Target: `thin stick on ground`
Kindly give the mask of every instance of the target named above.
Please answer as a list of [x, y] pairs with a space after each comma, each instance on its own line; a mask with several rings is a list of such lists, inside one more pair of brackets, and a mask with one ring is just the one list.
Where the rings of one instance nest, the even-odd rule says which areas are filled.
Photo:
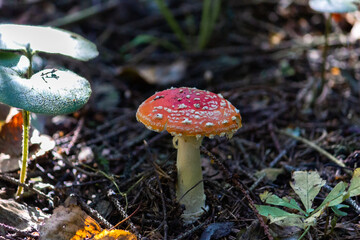
[[262, 217], [257, 210], [254, 202], [244, 187], [237, 178], [237, 177], [232, 174], [224, 165], [220, 160], [215, 157], [212, 153], [205, 148], [201, 146], [201, 151], [210, 157], [224, 173], [226, 178], [229, 182], [232, 182], [235, 186], [237, 188], [242, 192], [248, 201], [251, 208], [257, 217], [263, 229], [265, 234], [269, 240], [273, 240], [273, 238], [271, 234], [270, 233], [269, 228], [265, 223]]
[[132, 231], [137, 237], [138, 239], [142, 239], [142, 237], [139, 232], [138, 230], [131, 220], [131, 219], [128, 218], [128, 214], [127, 214], [125, 209], [123, 208], [118, 200], [115, 196], [116, 196], [115, 192], [113, 190], [109, 190], [107, 195], [113, 203], [124, 219], [127, 219], [127, 221]]
[[[157, 181], [160, 192], [161, 199], [162, 203], [163, 217], [164, 235], [163, 239], [166, 240], [167, 240], [168, 230], [167, 216], [166, 205], [162, 187], [161, 184], [158, 172], [156, 171], [156, 167], [154, 162], [152, 158], [148, 158], [150, 162], [151, 165], [153, 166], [155, 174], [156, 174], [156, 181]], [[145, 147], [148, 153], [148, 156], [152, 156], [151, 152], [150, 152], [148, 144], [145, 141], [144, 143]]]
[[100, 213], [86, 204], [80, 197], [75, 195], [78, 202], [81, 206], [82, 208], [86, 210], [87, 213], [101, 224], [107, 228], [109, 229], [113, 227], [113, 225], [108, 222]]
[[19, 181], [18, 180], [6, 175], [0, 174], [0, 179], [11, 183], [18, 186], [19, 187], [21, 187], [26, 190], [34, 193], [46, 199], [51, 202], [55, 201], [54, 200], [52, 197], [48, 196], [44, 193], [28, 185], [29, 184], [22, 183]]
[[280, 130], [279, 133], [290, 137], [303, 143], [307, 145], [313, 149], [317, 151], [339, 166], [343, 168], [345, 168], [346, 167], [344, 163], [328, 152], [319, 146], [315, 144], [315, 143], [308, 140], [299, 136], [296, 136], [292, 134], [285, 131]]

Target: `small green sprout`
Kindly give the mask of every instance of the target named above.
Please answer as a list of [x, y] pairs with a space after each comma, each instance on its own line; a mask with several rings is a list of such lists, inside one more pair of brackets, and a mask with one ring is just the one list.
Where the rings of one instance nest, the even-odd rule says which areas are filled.
[[340, 210], [342, 208], [347, 207], [347, 205], [342, 204], [347, 198], [360, 195], [360, 168], [357, 168], [354, 172], [349, 188], [347, 183], [340, 181], [326, 197], [320, 205], [313, 209], [313, 202], [314, 200], [326, 182], [319, 176], [318, 172], [296, 171], [293, 174], [293, 180], [290, 184], [295, 193], [299, 196], [304, 208], [301, 208], [297, 201], [291, 198], [285, 197], [281, 198], [273, 194], [266, 191], [260, 195], [261, 200], [265, 203], [277, 206], [285, 207], [292, 210], [291, 213], [280, 208], [267, 205], [255, 205], [260, 214], [268, 218], [270, 222], [282, 226], [294, 226], [305, 230], [300, 239], [309, 231], [310, 227], [316, 225], [317, 221], [328, 207], [332, 209], [337, 219], [339, 217], [346, 215], [346, 213]]
[[[203, 3], [201, 22], [199, 28], [199, 32], [197, 42], [197, 46], [195, 43], [195, 49], [202, 50], [205, 48], [209, 41], [215, 27], [216, 22], [219, 16], [221, 8], [221, 0], [204, 0]], [[155, 0], [160, 12], [165, 19], [167, 23], [174, 33], [184, 48], [185, 49], [190, 49], [194, 50], [194, 46], [183, 31], [171, 11], [167, 6], [164, 0]]]
[[[50, 69], [45, 69], [33, 74], [33, 58], [39, 52], [64, 55], [78, 60], [85, 61], [89, 60], [97, 56], [98, 52], [96, 47], [93, 43], [74, 33], [67, 31], [50, 27], [9, 24], [0, 24], [0, 102], [23, 110], [23, 138], [22, 161], [20, 176], [20, 183], [24, 183], [26, 178], [26, 171], [28, 155], [28, 147], [30, 120], [30, 112], [53, 115], [67, 114], [75, 111], [82, 107], [88, 100], [91, 94], [91, 90], [90, 83], [84, 78], [68, 70]], [[23, 193], [23, 187], [19, 186], [16, 195], [18, 197]]]

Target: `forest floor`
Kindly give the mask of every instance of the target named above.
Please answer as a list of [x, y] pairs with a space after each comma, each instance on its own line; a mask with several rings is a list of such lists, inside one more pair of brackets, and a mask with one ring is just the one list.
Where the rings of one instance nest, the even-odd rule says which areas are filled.
[[[37, 25], [51, 25], [75, 32], [96, 43], [100, 55], [89, 62], [78, 62], [65, 57], [43, 55], [45, 68], [64, 66], [91, 81], [93, 93], [87, 105], [76, 113], [65, 116], [42, 116], [43, 129], [41, 133], [49, 135], [56, 143], [55, 148], [38, 157], [31, 158], [28, 169], [28, 189], [39, 189], [44, 195], [31, 191], [16, 201], [24, 206], [37, 208], [47, 219], [55, 208], [73, 200], [105, 230], [129, 217], [116, 228], [128, 230], [139, 238], [150, 239], [285, 239], [298, 239], [305, 229], [270, 224], [267, 218], [260, 216], [254, 205], [262, 205], [260, 194], [267, 191], [280, 197], [291, 196], [301, 205], [290, 184], [293, 171], [317, 171], [326, 184], [312, 203], [318, 207], [333, 187], [341, 181], [350, 183], [353, 171], [359, 165], [360, 135], [360, 67], [359, 62], [360, 44], [352, 30], [356, 23], [356, 14], [339, 15], [332, 21], [324, 85], [320, 90], [316, 87], [320, 81], [323, 58], [325, 20], [324, 15], [311, 10], [306, 1], [298, 0], [279, 1], [271, 0], [223, 0], [219, 17], [206, 47], [200, 51], [196, 46], [203, 1], [166, 1], [186, 35], [189, 45], [186, 50], [178, 40], [158, 10], [155, 1], [125, 0], [6, 1], [0, 1], [0, 22]], [[171, 135], [166, 132], [157, 133], [149, 130], [136, 120], [135, 114], [139, 105], [157, 91], [179, 86], [194, 87], [221, 94], [240, 110], [243, 125], [230, 140], [224, 137], [205, 138], [201, 147], [205, 194], [208, 211], [196, 222], [185, 226], [181, 220], [182, 207], [177, 203], [175, 191], [176, 175], [176, 154]], [[355, 196], [349, 208], [342, 208], [347, 216], [337, 216], [330, 208], [323, 211], [305, 235], [303, 239], [360, 239], [359, 197]], [[24, 230], [1, 220], [0, 239], [39, 239], [39, 228], [32, 225]], [[17, 185], [7, 178], [18, 179], [18, 171], [0, 174], [1, 199], [13, 201]], [[91, 7], [92, 12], [88, 16], [84, 10]], [[66, 19], [74, 14], [80, 18]], [[336, 158], [341, 164], [334, 162], [331, 156]], [[42, 185], [37, 186], [40, 177]]]

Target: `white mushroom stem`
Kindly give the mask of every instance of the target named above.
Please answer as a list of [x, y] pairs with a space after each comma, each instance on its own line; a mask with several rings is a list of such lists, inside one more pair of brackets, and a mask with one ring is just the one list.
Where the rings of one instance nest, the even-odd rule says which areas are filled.
[[199, 218], [204, 211], [205, 205], [205, 198], [202, 173], [201, 165], [200, 150], [200, 146], [203, 138], [182, 136], [178, 136], [174, 138], [174, 144], [177, 149], [177, 173], [178, 177], [176, 190], [179, 203], [185, 207], [184, 212], [182, 216], [185, 223], [189, 223], [193, 222]]

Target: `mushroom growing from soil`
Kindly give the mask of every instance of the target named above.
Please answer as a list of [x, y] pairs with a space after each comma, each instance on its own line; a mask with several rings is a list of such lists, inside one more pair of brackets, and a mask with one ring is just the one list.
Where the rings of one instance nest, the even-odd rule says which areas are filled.
[[203, 183], [200, 154], [200, 146], [204, 135], [212, 139], [215, 135], [231, 137], [241, 126], [241, 117], [239, 111], [228, 101], [219, 94], [193, 88], [182, 87], [180, 88], [173, 88], [159, 92], [150, 97], [139, 106], [136, 115], [138, 121], [143, 123], [148, 129], [159, 132], [166, 130], [174, 136], [173, 141], [175, 148], [177, 148], [177, 187], [176, 192], [179, 203], [185, 206], [184, 212], [182, 216], [185, 223], [190, 223], [195, 221], [204, 212], [205, 206], [205, 197]]

